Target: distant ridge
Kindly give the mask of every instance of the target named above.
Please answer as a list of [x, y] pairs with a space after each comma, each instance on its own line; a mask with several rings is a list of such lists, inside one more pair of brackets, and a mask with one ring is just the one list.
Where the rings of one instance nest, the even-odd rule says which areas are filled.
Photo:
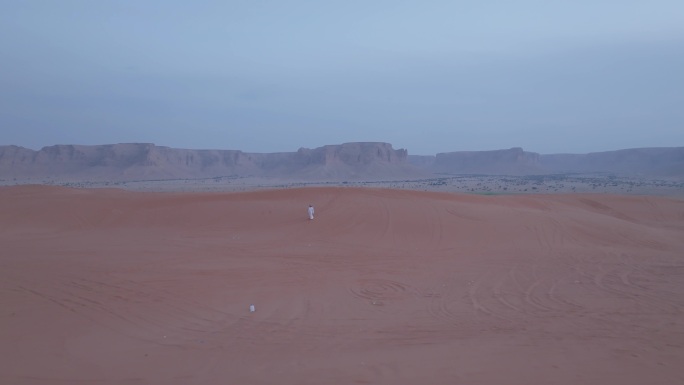
[[467, 151], [440, 153], [434, 156], [409, 156], [409, 163], [435, 173], [450, 174], [516, 175], [531, 175], [565, 173], [609, 173], [619, 175], [627, 175], [654, 177], [684, 177], [684, 147], [639, 148], [581, 154], [551, 154], [545, 155], [525, 151], [520, 147], [503, 150], [483, 151]]
[[277, 177], [321, 180], [360, 179], [371, 179], [421, 174], [420, 170], [408, 163], [406, 149], [395, 150], [390, 143], [364, 142], [325, 146], [313, 149], [301, 148], [295, 152], [271, 153], [247, 153], [237, 150], [201, 150], [177, 149], [146, 143], [130, 143], [87, 146], [83, 145], [57, 145], [45, 147], [38, 151], [16, 146], [0, 146], [0, 179], [20, 178], [42, 178], [55, 177], [78, 180], [140, 180], [194, 178], [205, 178], [227, 176]]
[[604, 173], [653, 177], [684, 178], [684, 147], [640, 148], [582, 154], [555, 154], [543, 155], [516, 148], [488, 151], [465, 151], [441, 153], [431, 156], [411, 156], [406, 149], [394, 149], [391, 144], [382, 142], [354, 142], [335, 145], [328, 145], [312, 149], [302, 148], [294, 152], [266, 153], [248, 153], [238, 150], [197, 150], [172, 148], [146, 143], [131, 143], [96, 145], [57, 145], [45, 147], [37, 151], [17, 146], [0, 146], [0, 180], [57, 178], [65, 180], [114, 181], [183, 179], [225, 177], [261, 177], [318, 181], [371, 180], [430, 177], [437, 174], [526, 175], [565, 173]]

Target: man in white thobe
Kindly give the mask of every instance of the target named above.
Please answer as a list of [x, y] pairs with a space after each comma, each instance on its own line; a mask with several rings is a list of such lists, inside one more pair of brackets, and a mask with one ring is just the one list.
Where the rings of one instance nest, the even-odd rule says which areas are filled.
[[310, 220], [313, 220], [314, 218], [314, 207], [311, 205], [309, 205], [308, 210], [308, 215]]

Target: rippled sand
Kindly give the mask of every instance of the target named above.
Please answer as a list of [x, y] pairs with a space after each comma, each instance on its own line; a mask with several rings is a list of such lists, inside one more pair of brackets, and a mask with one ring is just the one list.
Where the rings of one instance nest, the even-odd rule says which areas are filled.
[[[307, 188], [238, 193], [145, 193], [110, 189], [74, 189], [40, 186], [0, 187], [0, 384], [294, 384], [684, 384], [684, 202], [677, 198], [583, 194], [487, 196], [361, 188]], [[305, 211], [309, 204], [316, 206], [316, 218], [309, 222]]]

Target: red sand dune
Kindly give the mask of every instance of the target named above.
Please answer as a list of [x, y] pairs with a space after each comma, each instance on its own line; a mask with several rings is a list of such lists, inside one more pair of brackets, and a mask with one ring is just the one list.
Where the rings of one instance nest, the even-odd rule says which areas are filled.
[[[0, 384], [444, 384], [684, 384], [684, 201], [671, 198], [599, 195], [478, 196], [374, 189], [317, 188], [239, 193], [139, 193], [116, 190], [84, 190], [39, 186], [0, 188], [0, 355]], [[316, 219], [308, 221], [305, 210], [310, 203], [316, 206]]]

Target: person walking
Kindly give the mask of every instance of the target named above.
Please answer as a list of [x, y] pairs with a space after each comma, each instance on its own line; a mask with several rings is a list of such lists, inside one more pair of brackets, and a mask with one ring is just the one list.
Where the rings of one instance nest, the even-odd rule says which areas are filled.
[[309, 220], [313, 220], [314, 218], [314, 208], [311, 204], [310, 206], [309, 204], [308, 211]]

